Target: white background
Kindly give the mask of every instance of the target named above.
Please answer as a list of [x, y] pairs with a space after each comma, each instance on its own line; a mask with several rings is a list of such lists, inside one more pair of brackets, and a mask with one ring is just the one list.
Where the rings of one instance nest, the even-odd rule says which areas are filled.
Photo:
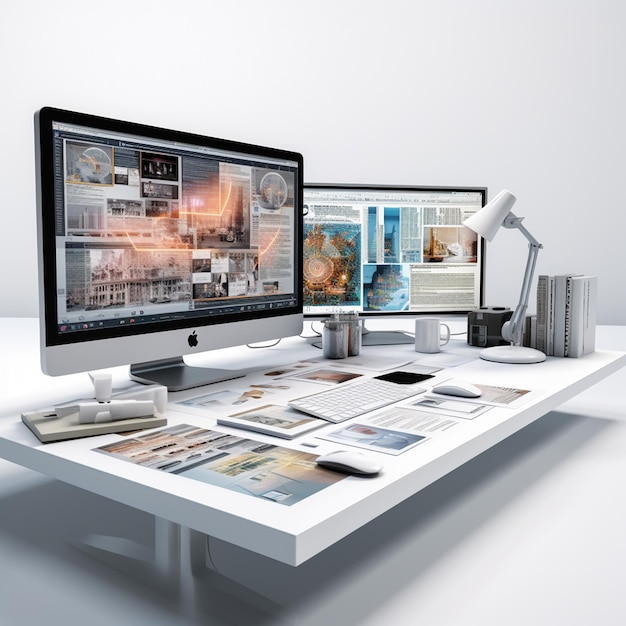
[[[19, 0], [3, 7], [0, 23], [0, 135], [3, 227], [0, 231], [1, 316], [36, 316], [37, 310], [33, 112], [46, 105], [298, 151], [304, 154], [306, 181], [488, 186], [491, 198], [504, 187], [519, 197], [514, 210], [543, 245], [536, 273], [582, 272], [599, 275], [599, 324], [625, 324], [623, 261], [625, 222], [622, 193], [625, 177], [626, 46], [623, 34], [626, 6], [621, 0], [473, 0], [256, 0], [172, 0], [87, 2], [70, 0]], [[488, 249], [486, 305], [516, 305], [526, 257], [526, 242], [518, 232], [501, 231]]]

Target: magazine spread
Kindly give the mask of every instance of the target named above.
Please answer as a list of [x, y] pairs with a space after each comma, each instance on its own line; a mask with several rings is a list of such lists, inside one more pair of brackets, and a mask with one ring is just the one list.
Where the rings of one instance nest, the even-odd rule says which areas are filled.
[[346, 475], [316, 466], [316, 455], [247, 439], [186, 424], [166, 428], [99, 447], [95, 451], [143, 466], [197, 480], [241, 493], [287, 505], [291, 505], [343, 479]]
[[269, 404], [263, 406], [223, 417], [217, 417], [217, 423], [222, 425], [236, 427], [289, 439], [328, 424], [326, 421], [312, 417], [283, 406]]

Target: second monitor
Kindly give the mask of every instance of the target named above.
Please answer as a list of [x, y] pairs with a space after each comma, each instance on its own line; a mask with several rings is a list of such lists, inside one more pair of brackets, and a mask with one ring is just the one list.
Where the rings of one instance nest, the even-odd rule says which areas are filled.
[[[468, 312], [483, 305], [484, 242], [472, 231], [463, 225], [464, 220], [484, 206], [487, 200], [487, 189], [483, 187], [429, 187], [307, 183], [304, 189], [304, 312], [306, 316], [322, 318], [338, 312], [355, 312], [364, 317], [380, 317]], [[403, 343], [414, 340], [401, 333], [387, 333], [368, 336], [366, 331], [363, 343]]]

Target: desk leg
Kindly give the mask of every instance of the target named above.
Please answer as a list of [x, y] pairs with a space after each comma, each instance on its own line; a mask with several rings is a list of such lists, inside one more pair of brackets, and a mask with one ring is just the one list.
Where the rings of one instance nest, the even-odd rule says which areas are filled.
[[285, 614], [285, 608], [240, 583], [219, 573], [208, 558], [207, 538], [205, 534], [156, 517], [155, 522], [155, 546], [148, 546], [124, 538], [100, 535], [90, 535], [76, 545], [81, 551], [117, 570], [138, 580], [175, 600], [184, 611], [200, 613], [205, 610], [220, 614], [230, 622], [239, 626], [248, 626], [252, 623], [261, 623], [271, 616], [273, 624], [294, 624]]
[[180, 525], [159, 518], [155, 518], [155, 541], [152, 547], [125, 538], [93, 534], [76, 544], [77, 548], [122, 573], [127, 574], [163, 592], [178, 595], [180, 580]]
[[188, 607], [193, 606], [199, 613], [204, 608], [218, 614], [229, 622], [239, 626], [247, 626], [251, 624], [270, 623], [277, 626], [294, 624], [287, 614], [287, 609], [233, 579], [221, 574], [208, 557], [208, 538], [205, 534], [185, 527], [181, 527], [181, 553], [181, 600]]

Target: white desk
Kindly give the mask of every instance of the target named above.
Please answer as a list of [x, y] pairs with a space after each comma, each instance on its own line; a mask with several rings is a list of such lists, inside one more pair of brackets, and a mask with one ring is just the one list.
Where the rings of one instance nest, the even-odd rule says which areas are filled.
[[[578, 359], [554, 359], [535, 365], [501, 365], [475, 359], [439, 373], [433, 382], [453, 375], [473, 382], [540, 391], [534, 398], [518, 408], [495, 408], [396, 457], [378, 453], [385, 467], [381, 475], [373, 479], [348, 478], [292, 506], [287, 507], [195, 481], [144, 468], [93, 452], [95, 447], [120, 439], [117, 434], [52, 444], [41, 444], [20, 420], [20, 412], [91, 394], [90, 380], [84, 375], [50, 379], [39, 373], [37, 353], [37, 328], [34, 319], [2, 319], [0, 326], [0, 342], [5, 347], [3, 363], [3, 407], [0, 419], [0, 457], [25, 467], [145, 511], [187, 529], [209, 535], [287, 564], [299, 565], [430, 484], [625, 365], [626, 354], [603, 351]], [[252, 361], [260, 367], [269, 367], [322, 356], [302, 338], [292, 338], [272, 348], [253, 350], [244, 347], [203, 356], [229, 367], [249, 367]], [[363, 353], [403, 355], [411, 359], [423, 359], [410, 345], [363, 348]], [[302, 442], [318, 442], [317, 454], [340, 446], [316, 439], [319, 430], [282, 445], [311, 452]], [[188, 423], [214, 429], [206, 420], [173, 411], [168, 416], [170, 424]], [[448, 345], [448, 352], [476, 356], [479, 351], [458, 340]], [[125, 369], [114, 370], [116, 381], [125, 381]], [[276, 439], [246, 433], [251, 438], [277, 443]], [[219, 383], [226, 388], [235, 383]], [[181, 394], [171, 394], [172, 402]], [[336, 429], [333, 424], [322, 430]]]

